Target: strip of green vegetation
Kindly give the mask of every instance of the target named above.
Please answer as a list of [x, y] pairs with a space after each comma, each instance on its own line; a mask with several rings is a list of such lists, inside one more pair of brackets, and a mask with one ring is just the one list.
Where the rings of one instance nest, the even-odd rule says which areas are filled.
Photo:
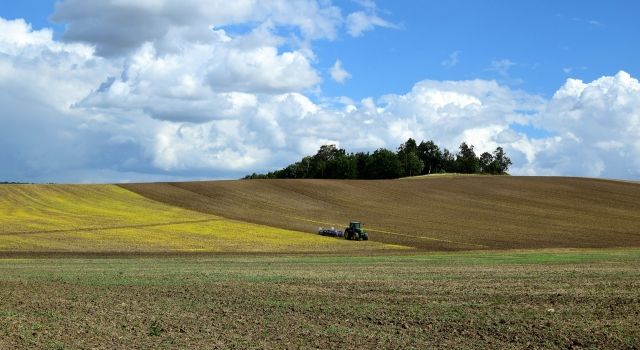
[[311, 264], [338, 263], [360, 264], [383, 263], [426, 262], [431, 264], [452, 265], [498, 265], [529, 264], [563, 264], [594, 262], [613, 262], [636, 261], [640, 260], [640, 249], [634, 248], [622, 248], [618, 249], [595, 249], [591, 250], [581, 249], [511, 251], [479, 251], [448, 253], [428, 253], [412, 255], [382, 256], [351, 256], [345, 257], [339, 256], [291, 257], [286, 260], [291, 262]]
[[363, 278], [386, 280], [398, 280], [432, 278], [456, 278], [445, 274], [431, 275], [414, 274], [410, 275], [395, 274], [398, 269], [407, 268], [418, 272], [421, 268], [454, 267], [492, 267], [522, 265], [582, 264], [591, 263], [621, 264], [628, 262], [640, 262], [640, 249], [610, 249], [602, 250], [523, 251], [499, 252], [429, 253], [415, 255], [338, 256], [220, 256], [185, 258], [50, 259], [0, 259], [0, 274], [3, 281], [29, 280], [93, 285], [174, 285], [234, 281], [257, 282], [289, 282], [313, 279], [326, 280], [344, 279], [347, 271], [358, 271]]

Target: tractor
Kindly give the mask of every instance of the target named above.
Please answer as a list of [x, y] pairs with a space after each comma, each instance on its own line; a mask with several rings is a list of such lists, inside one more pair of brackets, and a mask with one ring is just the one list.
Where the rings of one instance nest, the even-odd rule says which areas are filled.
[[344, 231], [344, 238], [348, 240], [368, 240], [368, 233], [364, 230], [363, 226], [364, 226], [362, 223], [353, 221], [355, 222], [350, 222], [349, 227], [347, 227]]

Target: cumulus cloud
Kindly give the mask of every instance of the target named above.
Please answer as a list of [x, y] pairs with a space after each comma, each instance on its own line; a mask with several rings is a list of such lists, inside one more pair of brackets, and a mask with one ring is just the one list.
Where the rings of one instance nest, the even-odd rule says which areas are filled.
[[640, 177], [640, 101], [640, 82], [625, 72], [620, 72], [614, 76], [606, 76], [589, 83], [570, 78], [554, 95], [535, 122], [537, 126], [543, 127], [558, 136], [544, 145], [535, 161], [530, 166], [532, 170], [539, 168], [550, 173], [567, 174], [579, 174], [588, 176], [635, 178]]
[[242, 114], [250, 112], [257, 102], [254, 94], [273, 94], [302, 91], [311, 88], [320, 82], [319, 76], [306, 53], [300, 50], [279, 53], [277, 48], [272, 46], [244, 46], [247, 36], [231, 38], [222, 30], [217, 30], [216, 39], [207, 44], [187, 43], [178, 51], [161, 55], [153, 44], [147, 43], [129, 55], [121, 73], [107, 78], [102, 85], [77, 104], [78, 107], [100, 109], [142, 110], [154, 118], [162, 120], [200, 122], [238, 117]]
[[243, 25], [249, 23], [262, 23], [268, 21], [276, 26], [295, 27], [306, 40], [335, 38], [342, 19], [340, 9], [327, 3], [313, 0], [300, 0], [296, 1], [280, 0], [265, 1], [245, 0], [228, 1], [218, 0], [203, 0], [105, 1], [66, 0], [56, 4], [56, 10], [52, 17], [54, 21], [66, 24], [66, 30], [63, 36], [64, 41], [80, 42], [95, 46], [98, 55], [107, 56], [122, 55], [135, 50], [145, 43], [150, 42], [158, 47], [171, 46], [167, 41], [175, 40], [177, 34], [182, 42], [207, 42], [211, 35], [211, 28], [219, 28], [230, 25]]
[[[570, 79], [549, 100], [489, 80], [445, 81], [418, 81], [409, 91], [355, 101], [347, 97], [311, 99], [309, 93], [321, 82], [309, 47], [283, 49], [284, 38], [275, 34], [274, 23], [286, 23], [278, 14], [287, 12], [282, 8], [243, 34], [231, 34], [221, 27], [208, 27], [207, 33], [194, 34], [189, 26], [181, 24], [182, 12], [165, 12], [170, 25], [141, 34], [129, 45], [117, 38], [93, 39], [86, 37], [57, 41], [50, 30], [34, 30], [22, 20], [0, 20], [0, 137], [0, 180], [81, 182], [110, 181], [172, 180], [239, 177], [249, 172], [274, 170], [313, 152], [322, 144], [335, 143], [352, 151], [369, 151], [381, 147], [394, 148], [408, 138], [431, 139], [453, 151], [462, 140], [474, 144], [480, 153], [502, 145], [514, 161], [513, 174], [576, 175], [640, 178], [640, 83], [625, 72], [588, 82]], [[170, 1], [141, 1], [134, 3], [115, 0], [98, 5], [125, 8], [146, 13], [164, 13]], [[83, 2], [65, 1], [58, 6], [58, 15], [69, 19], [69, 32], [90, 10]], [[291, 19], [289, 25], [298, 26], [301, 35], [331, 37], [330, 27]], [[236, 1], [226, 23], [238, 23], [252, 17], [242, 7], [257, 3]], [[334, 7], [302, 1], [294, 6], [308, 6], [317, 14]], [[521, 131], [523, 126], [546, 131], [543, 136], [533, 137]], [[187, 1], [184, 11], [197, 4]], [[333, 66], [344, 70], [338, 60]]]
[[351, 78], [351, 74], [343, 68], [342, 63], [340, 60], [336, 60], [334, 64], [330, 69], [330, 74], [333, 80], [337, 82], [338, 83], [343, 84], [347, 79]]

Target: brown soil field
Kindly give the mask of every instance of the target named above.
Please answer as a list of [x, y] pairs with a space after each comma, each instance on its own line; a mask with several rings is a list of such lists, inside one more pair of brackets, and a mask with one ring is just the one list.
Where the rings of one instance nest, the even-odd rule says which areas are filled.
[[465, 252], [391, 256], [222, 257], [130, 259], [32, 259], [0, 260], [0, 349], [439, 349], [639, 349], [640, 342], [640, 250], [636, 249], [512, 252]]
[[425, 177], [413, 179], [370, 181], [352, 180], [248, 180], [172, 183], [126, 184], [121, 186], [150, 199], [189, 209], [244, 221], [306, 232], [315, 232], [319, 226], [343, 227], [351, 220], [359, 220], [364, 223], [373, 241], [403, 245], [425, 250], [526, 249], [535, 248], [584, 248], [640, 246], [640, 184], [628, 182], [580, 178], [554, 177], [455, 176], [451, 177]]

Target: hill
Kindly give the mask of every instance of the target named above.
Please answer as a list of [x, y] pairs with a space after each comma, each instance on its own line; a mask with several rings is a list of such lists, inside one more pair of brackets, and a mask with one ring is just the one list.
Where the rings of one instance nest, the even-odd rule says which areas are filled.
[[116, 252], [128, 253], [205, 252], [331, 252], [374, 251], [400, 248], [372, 242], [356, 247], [345, 241], [228, 219], [213, 215], [192, 211], [153, 201], [114, 185], [2, 185], [0, 189], [0, 254], [27, 252], [111, 253]]
[[362, 220], [370, 232], [371, 239], [380, 242], [404, 245], [426, 250], [569, 248], [640, 246], [640, 185], [633, 183], [581, 178], [548, 177], [472, 176], [454, 177], [426, 177], [409, 180], [257, 180], [143, 184], [120, 185], [145, 197], [171, 205], [234, 219], [293, 230], [312, 232], [319, 226], [331, 226], [342, 227], [351, 220]]

